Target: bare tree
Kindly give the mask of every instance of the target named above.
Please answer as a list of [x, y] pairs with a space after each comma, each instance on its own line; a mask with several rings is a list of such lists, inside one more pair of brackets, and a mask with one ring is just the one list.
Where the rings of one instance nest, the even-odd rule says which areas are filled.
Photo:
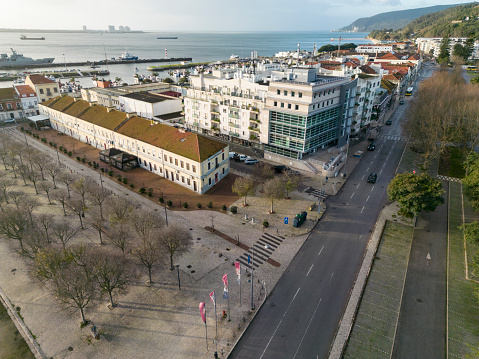
[[52, 180], [54, 188], [54, 189], [58, 189], [57, 188], [56, 180], [61, 176], [62, 167], [58, 162], [54, 161], [50, 161], [45, 168], [45, 172], [49, 175]]
[[109, 230], [105, 232], [108, 238], [111, 243], [122, 251], [122, 255], [125, 257], [125, 253], [127, 246], [132, 239], [133, 235], [128, 222], [124, 223], [125, 222], [120, 222], [111, 226]]
[[159, 235], [160, 242], [163, 248], [169, 256], [170, 262], [170, 269], [173, 270], [174, 269], [173, 260], [174, 255], [181, 255], [189, 250], [193, 244], [193, 240], [191, 235], [188, 231], [181, 227], [174, 225], [170, 225], [170, 226], [162, 230]]
[[88, 207], [87, 206], [86, 204], [87, 194], [91, 191], [94, 186], [98, 185], [92, 181], [89, 177], [82, 177], [73, 183], [72, 188], [75, 193], [80, 197], [84, 208]]
[[141, 264], [147, 268], [148, 272], [149, 279], [148, 283], [153, 283], [151, 274], [153, 266], [157, 265], [160, 261], [163, 255], [162, 248], [157, 234], [155, 234], [146, 238], [137, 240], [137, 243], [132, 250], [132, 254], [140, 260]]
[[33, 218], [33, 212], [42, 205], [41, 204], [36, 198], [35, 198], [31, 196], [25, 196], [25, 197], [20, 204], [19, 208], [25, 212], [30, 220], [31, 225], [35, 224], [34, 223]]
[[289, 193], [293, 191], [298, 188], [301, 183], [301, 176], [299, 175], [290, 174], [286, 172], [283, 175], [284, 186], [286, 193], [286, 198], [290, 199], [289, 198]]
[[39, 171], [35, 168], [34, 168], [26, 171], [26, 175], [27, 179], [31, 181], [33, 184], [37, 195], [39, 194], [37, 186], [37, 183], [41, 180], [41, 176], [40, 171]]
[[42, 191], [46, 193], [49, 204], [52, 204], [50, 197], [50, 193], [52, 192], [53, 188], [53, 184], [50, 182], [45, 180], [45, 181], [40, 182], [38, 186], [40, 191]]
[[25, 235], [28, 228], [30, 224], [27, 214], [23, 211], [16, 208], [11, 208], [7, 207], [2, 213], [0, 217], [0, 235], [6, 238], [18, 241], [20, 246], [20, 250], [21, 254], [25, 253], [24, 244]]
[[149, 237], [153, 235], [154, 230], [163, 227], [164, 224], [163, 219], [157, 212], [153, 212], [145, 209], [137, 209], [134, 213], [131, 223], [137, 234], [140, 239], [144, 240]]
[[274, 199], [279, 199], [283, 197], [285, 192], [283, 179], [279, 177], [277, 177], [268, 181], [265, 185], [265, 197], [271, 199], [271, 205], [270, 214], [275, 213], [274, 210], [273, 205]]
[[271, 165], [264, 162], [259, 162], [254, 166], [253, 173], [254, 178], [259, 181], [262, 185], [261, 192], [265, 191], [264, 190], [264, 184], [269, 180], [273, 178], [275, 173], [272, 166]]
[[8, 200], [8, 194], [11, 189], [16, 183], [16, 181], [2, 173], [1, 175], [0, 173], [0, 188], [1, 194], [7, 204], [9, 203]]
[[105, 218], [103, 211], [103, 207], [108, 198], [110, 197], [112, 193], [108, 190], [98, 186], [91, 186], [89, 190], [88, 197], [90, 201], [94, 204], [98, 206], [99, 210], [99, 214], [102, 220], [106, 219]]
[[45, 170], [52, 161], [51, 157], [45, 155], [35, 151], [30, 157], [31, 162], [33, 166], [33, 168], [37, 169], [40, 173], [41, 174], [41, 178], [44, 182], [45, 178], [45, 174], [44, 176]]
[[17, 178], [18, 168], [18, 164], [16, 159], [11, 157], [12, 156], [8, 156], [6, 160], [7, 164], [11, 167], [14, 175], [14, 178]]
[[50, 233], [51, 229], [54, 224], [54, 217], [52, 214], [42, 213], [36, 216], [34, 221], [42, 232], [46, 235], [45, 236], [47, 243], [51, 243]]
[[65, 171], [64, 171], [60, 173], [59, 180], [65, 186], [67, 190], [68, 198], [72, 197], [70, 195], [70, 193], [71, 187], [74, 182], [74, 177], [72, 174]]
[[93, 208], [90, 214], [90, 218], [89, 222], [92, 227], [98, 232], [100, 241], [100, 245], [103, 245], [102, 234], [105, 230], [106, 226], [106, 220], [102, 217], [101, 213], [100, 208]]
[[126, 292], [130, 279], [130, 272], [125, 259], [120, 255], [115, 253], [111, 253], [104, 250], [97, 250], [91, 253], [89, 260], [89, 264], [92, 268], [94, 277], [98, 285], [100, 290], [108, 294], [112, 307], [116, 306], [113, 300], [113, 292], [122, 294]]
[[123, 222], [129, 219], [134, 209], [134, 205], [128, 200], [123, 197], [117, 196], [113, 196], [108, 199], [109, 219], [111, 223], [116, 223]]
[[79, 229], [78, 227], [75, 227], [68, 221], [63, 220], [59, 222], [54, 224], [53, 223], [52, 230], [53, 236], [54, 238], [59, 240], [62, 245], [63, 249], [66, 249], [66, 246], [71, 239], [78, 233]]
[[7, 171], [8, 169], [7, 165], [8, 163], [8, 149], [10, 141], [9, 136], [8, 138], [6, 134], [0, 134], [0, 158], [4, 166], [4, 170]]
[[247, 206], [246, 199], [247, 195], [250, 195], [254, 193], [254, 182], [252, 178], [246, 177], [238, 177], [235, 181], [232, 187], [232, 191], [240, 196], [244, 197], [244, 201], [243, 206]]
[[49, 243], [45, 234], [41, 229], [37, 228], [36, 224], [35, 222], [35, 226], [31, 226], [26, 229], [24, 239], [24, 246], [29, 249], [25, 249], [24, 255], [30, 258], [35, 258], [36, 254], [49, 245]]
[[84, 213], [85, 209], [82, 199], [77, 195], [69, 198], [66, 202], [66, 206], [75, 214], [79, 217], [81, 229], [84, 229], [83, 222]]
[[24, 192], [12, 191], [9, 193], [9, 197], [15, 205], [17, 209], [19, 209], [22, 202], [27, 196]]
[[57, 188], [57, 189], [53, 191], [52, 195], [53, 199], [61, 203], [62, 205], [64, 216], [66, 216], [65, 206], [68, 199], [67, 192], [67, 191], [61, 188]]
[[25, 164], [21, 164], [16, 162], [11, 165], [15, 175], [15, 178], [17, 172], [19, 173], [23, 181], [25, 186], [29, 185], [27, 183], [28, 175], [30, 171], [30, 168]]

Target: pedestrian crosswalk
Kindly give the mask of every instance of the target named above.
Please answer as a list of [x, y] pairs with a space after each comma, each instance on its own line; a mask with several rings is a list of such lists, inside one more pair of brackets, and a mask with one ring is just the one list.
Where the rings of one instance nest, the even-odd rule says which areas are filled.
[[[265, 232], [253, 245], [252, 247], [237, 259], [245, 268], [251, 269], [251, 264], [253, 264], [255, 269], [268, 260], [272, 254], [279, 246], [285, 238], [281, 236], [274, 236]], [[248, 263], [248, 257], [250, 257], [250, 263]], [[254, 249], [254, 257], [253, 254], [253, 247]]]
[[387, 135], [383, 134], [385, 135], [378, 135], [377, 138], [382, 138], [387, 140], [400, 141], [406, 141], [407, 139], [407, 137], [406, 136], [394, 135]]
[[15, 127], [6, 127], [8, 128], [4, 128], [4, 132], [9, 133], [13, 132], [14, 130], [15, 132]]
[[311, 187], [305, 191], [307, 193], [319, 199], [323, 199], [323, 202], [327, 197], [328, 195], [326, 194], [324, 190], [321, 192], [322, 191], [315, 188]]

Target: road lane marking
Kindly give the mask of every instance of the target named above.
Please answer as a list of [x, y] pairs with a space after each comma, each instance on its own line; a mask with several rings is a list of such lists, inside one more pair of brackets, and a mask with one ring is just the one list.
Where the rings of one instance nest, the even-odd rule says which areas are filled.
[[382, 168], [381, 171], [378, 173], [381, 174], [382, 172]]
[[310, 272], [314, 265], [315, 264], [312, 264], [309, 270], [306, 275], [307, 276], [308, 276]]
[[272, 340], [274, 336], [282, 322], [289, 308], [296, 297], [300, 289], [299, 287], [296, 293], [291, 301], [283, 315], [283, 316], [275, 330], [265, 348], [260, 358], [260, 359], [263, 358], [264, 355]]
[[362, 180], [365, 178], [365, 175], [363, 175]]
[[334, 274], [334, 271], [331, 275], [330, 280], [329, 278], [328, 285], [331, 280]]
[[366, 200], [366, 202], [369, 200], [370, 196], [368, 196]]
[[354, 198], [353, 197], [355, 193], [353, 193], [350, 198]]
[[322, 298], [320, 298], [320, 299], [313, 314], [310, 319], [310, 321], [301, 340], [293, 358], [294, 359], [295, 359], [298, 352], [301, 346], [305, 336], [308, 330], [317, 311], [322, 300]]
[[375, 190], [374, 189], [374, 184], [373, 187], [372, 186], [371, 191]]
[[357, 184], [356, 188], [359, 188], [360, 184], [359, 182], [358, 185]]
[[367, 173], [369, 170], [369, 166], [367, 169]]
[[324, 244], [318, 254], [318, 256], [319, 256], [324, 248]]
[[360, 213], [362, 213], [365, 207], [363, 206]]

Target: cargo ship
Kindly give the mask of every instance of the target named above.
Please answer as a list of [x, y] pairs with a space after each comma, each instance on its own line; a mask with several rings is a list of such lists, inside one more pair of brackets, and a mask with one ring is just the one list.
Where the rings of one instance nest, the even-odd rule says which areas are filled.
[[23, 67], [32, 67], [36, 65], [51, 64], [54, 60], [54, 58], [49, 58], [37, 59], [35, 60], [29, 57], [26, 57], [12, 49], [11, 47], [12, 55], [8, 56], [8, 54], [0, 54], [0, 68]]
[[157, 37], [157, 39], [178, 39], [178, 37]]
[[28, 37], [24, 35], [21, 35], [20, 39], [23, 40], [45, 40], [45, 37]]

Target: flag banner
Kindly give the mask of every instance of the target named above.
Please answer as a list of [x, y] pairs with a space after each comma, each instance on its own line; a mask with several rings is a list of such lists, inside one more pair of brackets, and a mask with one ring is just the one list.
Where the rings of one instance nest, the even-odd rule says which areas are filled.
[[199, 306], [201, 317], [204, 323], [206, 324], [206, 318], [205, 303], [200, 301]]
[[235, 269], [237, 276], [237, 282], [240, 283], [241, 273], [240, 266], [240, 262], [235, 262]]
[[228, 299], [228, 283], [227, 274], [224, 274], [223, 276], [224, 290], [223, 297], [224, 299]]
[[214, 306], [214, 307], [216, 311], [216, 304], [215, 293], [214, 291], [209, 294], [209, 295], [212, 302]]

